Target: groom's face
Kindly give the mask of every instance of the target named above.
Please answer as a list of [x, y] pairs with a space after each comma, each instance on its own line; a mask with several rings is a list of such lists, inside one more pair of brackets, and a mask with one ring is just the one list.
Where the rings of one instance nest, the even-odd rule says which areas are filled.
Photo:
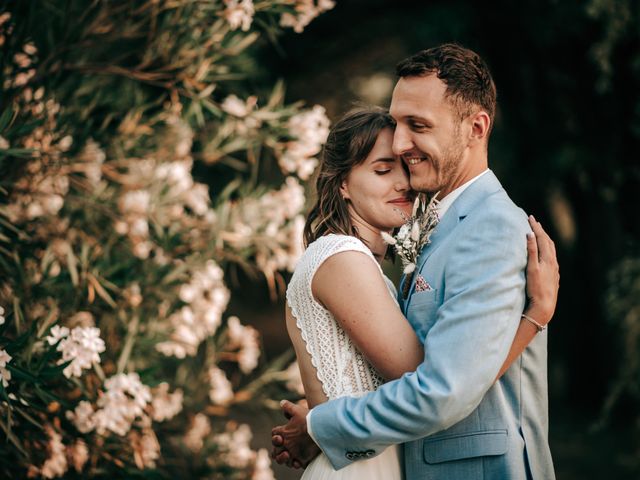
[[464, 127], [452, 102], [446, 96], [446, 85], [434, 75], [400, 78], [394, 90], [390, 108], [390, 113], [397, 123], [394, 135], [393, 152], [401, 157], [409, 168], [411, 185], [414, 190], [431, 193], [441, 191], [440, 198], [449, 193], [464, 160], [466, 146], [463, 140]]

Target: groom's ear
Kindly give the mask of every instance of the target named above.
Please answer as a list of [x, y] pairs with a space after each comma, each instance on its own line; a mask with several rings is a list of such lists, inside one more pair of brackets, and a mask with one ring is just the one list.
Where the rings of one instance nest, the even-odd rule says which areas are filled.
[[482, 145], [486, 143], [488, 135], [490, 131], [491, 121], [489, 114], [482, 109], [470, 116], [471, 126], [471, 130], [469, 140], [469, 146]]

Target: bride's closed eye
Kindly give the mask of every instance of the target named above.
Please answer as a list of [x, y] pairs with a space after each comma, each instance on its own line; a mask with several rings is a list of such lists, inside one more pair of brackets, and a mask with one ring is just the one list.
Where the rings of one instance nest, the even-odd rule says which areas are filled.
[[390, 172], [391, 170], [389, 169], [385, 169], [387, 170], [375, 170], [374, 172], [378, 175], [384, 175]]

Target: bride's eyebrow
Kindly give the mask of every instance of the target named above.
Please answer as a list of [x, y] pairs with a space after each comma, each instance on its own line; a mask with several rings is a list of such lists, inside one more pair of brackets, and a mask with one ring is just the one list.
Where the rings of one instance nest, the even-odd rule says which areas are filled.
[[378, 163], [394, 163], [395, 161], [395, 159], [391, 157], [383, 157], [375, 159], [371, 163], [372, 165]]

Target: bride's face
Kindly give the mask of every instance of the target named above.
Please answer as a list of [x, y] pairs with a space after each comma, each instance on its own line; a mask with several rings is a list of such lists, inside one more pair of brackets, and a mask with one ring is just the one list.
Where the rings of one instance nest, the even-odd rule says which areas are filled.
[[387, 128], [381, 131], [372, 150], [364, 161], [352, 168], [342, 185], [341, 194], [349, 201], [349, 211], [355, 224], [364, 223], [378, 230], [387, 231], [399, 226], [405, 222], [405, 218], [411, 215], [413, 200], [408, 174], [399, 157], [395, 156], [392, 151], [393, 131]]

